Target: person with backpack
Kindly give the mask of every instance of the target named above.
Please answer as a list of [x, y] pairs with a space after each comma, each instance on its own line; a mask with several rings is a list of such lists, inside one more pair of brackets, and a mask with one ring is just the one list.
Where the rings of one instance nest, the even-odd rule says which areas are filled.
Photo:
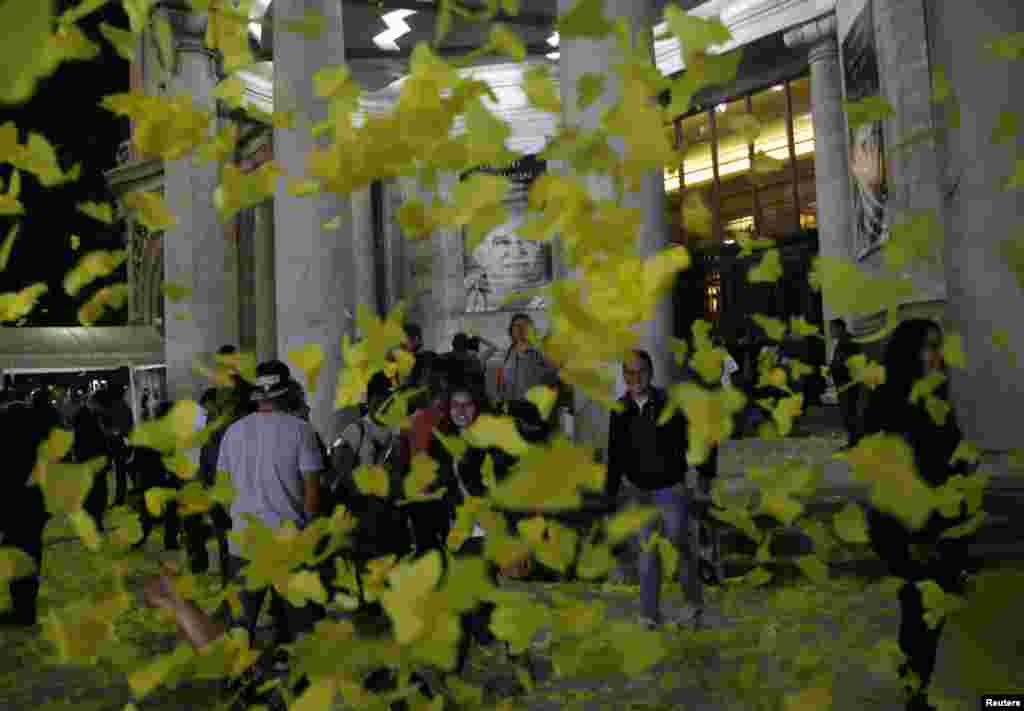
[[[366, 560], [390, 554], [403, 556], [412, 545], [408, 525], [403, 513], [394, 502], [400, 495], [393, 462], [398, 442], [398, 435], [380, 420], [391, 400], [392, 390], [389, 379], [382, 373], [376, 373], [370, 380], [362, 416], [347, 426], [329, 448], [329, 467], [325, 483], [325, 497], [324, 514], [329, 516], [338, 505], [342, 505], [358, 518], [359, 522], [353, 537], [358, 559]], [[383, 466], [389, 475], [389, 496], [381, 497], [364, 494], [355, 483], [354, 473], [361, 466]]]
[[849, 358], [862, 353], [863, 349], [851, 338], [844, 321], [837, 318], [829, 323], [836, 341], [832, 358], [829, 368], [829, 373], [836, 388], [839, 405], [844, 427], [847, 433], [847, 449], [854, 447], [861, 436], [861, 425], [859, 414], [861, 403], [865, 396], [863, 386], [853, 381], [847, 362]]

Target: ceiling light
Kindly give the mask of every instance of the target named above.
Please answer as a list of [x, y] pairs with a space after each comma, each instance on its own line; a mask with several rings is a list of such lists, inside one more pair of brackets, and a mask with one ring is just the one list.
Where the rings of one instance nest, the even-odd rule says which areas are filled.
[[559, 60], [560, 56], [560, 52], [552, 52], [546, 55], [547, 59], [555, 61]]
[[784, 90], [784, 86], [780, 84], [781, 85], [776, 85], [772, 87], [772, 91], [776, 91], [776, 92]]
[[718, 113], [724, 113], [727, 109], [727, 105], [723, 103], [716, 106], [715, 109]]
[[552, 47], [558, 47], [560, 40], [560, 36], [558, 32], [554, 32], [547, 40], [547, 43]]
[[417, 12], [415, 10], [399, 9], [382, 15], [381, 19], [388, 28], [384, 31], [373, 37], [374, 44], [379, 48], [386, 51], [400, 51], [400, 47], [396, 44], [395, 40], [411, 32], [411, 28], [404, 20]]

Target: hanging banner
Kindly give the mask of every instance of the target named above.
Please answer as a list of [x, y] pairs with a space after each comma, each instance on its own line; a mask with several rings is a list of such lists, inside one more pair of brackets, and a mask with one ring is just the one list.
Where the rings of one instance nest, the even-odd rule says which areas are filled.
[[[464, 284], [466, 300], [466, 311], [471, 313], [541, 309], [547, 307], [543, 297], [525, 293], [548, 285], [553, 281], [552, 245], [523, 239], [516, 234], [516, 229], [526, 220], [528, 191], [534, 180], [545, 172], [546, 164], [533, 156], [526, 156], [502, 170], [482, 168], [477, 171], [507, 177], [512, 183], [506, 203], [511, 216], [509, 221], [491, 231], [473, 251], [464, 248]], [[524, 294], [521, 299], [516, 298], [516, 294]]]
[[[853, 192], [855, 224], [854, 229], [854, 256], [859, 262], [878, 249], [888, 238], [889, 231], [887, 210], [888, 190], [886, 175], [883, 124], [879, 121], [864, 124], [851, 131], [849, 137], [849, 160]], [[847, 101], [856, 102], [880, 94], [879, 67], [874, 33], [872, 0], [868, 0], [866, 6], [854, 22], [844, 40], [842, 50], [843, 70]]]

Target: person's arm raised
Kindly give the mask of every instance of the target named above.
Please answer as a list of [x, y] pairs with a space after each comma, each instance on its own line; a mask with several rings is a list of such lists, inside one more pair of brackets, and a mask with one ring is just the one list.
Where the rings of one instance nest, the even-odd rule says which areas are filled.
[[180, 596], [175, 589], [170, 570], [165, 565], [160, 574], [146, 579], [143, 588], [143, 599], [148, 606], [167, 610], [173, 614], [180, 637], [186, 640], [197, 650], [201, 650], [220, 637], [225, 633], [226, 628], [193, 603]]

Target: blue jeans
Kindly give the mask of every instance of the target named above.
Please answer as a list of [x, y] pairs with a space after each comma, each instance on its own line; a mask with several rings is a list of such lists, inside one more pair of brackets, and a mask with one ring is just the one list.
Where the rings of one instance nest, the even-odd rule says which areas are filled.
[[[679, 568], [677, 573], [679, 584], [686, 594], [687, 601], [695, 605], [701, 605], [703, 600], [697, 568], [696, 551], [689, 540], [688, 493], [684, 486], [679, 485], [650, 492], [650, 504], [659, 509], [659, 514], [642, 532], [641, 542], [647, 541], [660, 524], [662, 535], [675, 545], [680, 552]], [[649, 552], [641, 552], [638, 562], [640, 582], [641, 612], [646, 617], [660, 621], [660, 591], [662, 580], [661, 561], [657, 551], [653, 549]]]

